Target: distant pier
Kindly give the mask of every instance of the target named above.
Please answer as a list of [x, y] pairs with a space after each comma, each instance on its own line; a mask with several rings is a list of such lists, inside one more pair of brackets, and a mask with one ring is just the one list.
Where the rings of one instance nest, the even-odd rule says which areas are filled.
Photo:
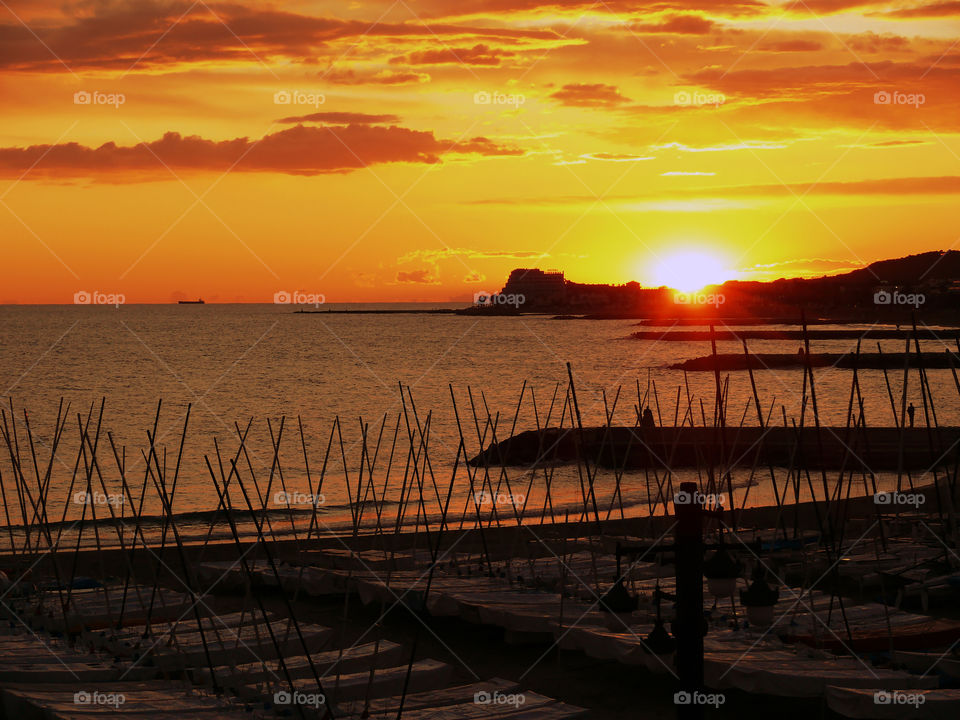
[[663, 427], [645, 428], [617, 426], [583, 428], [553, 428], [525, 431], [491, 445], [470, 460], [471, 465], [529, 465], [588, 461], [608, 467], [703, 467], [708, 465], [753, 467], [762, 465], [867, 471], [927, 470], [936, 465], [948, 465], [957, 461], [960, 442], [960, 427], [921, 428], [771, 427]]
[[808, 357], [802, 353], [752, 353], [748, 355], [742, 353], [710, 355], [693, 358], [671, 365], [671, 369], [690, 371], [728, 371], [754, 369], [817, 367], [829, 367], [849, 369], [900, 369], [905, 368], [948, 369], [960, 365], [956, 358], [956, 353], [947, 350], [943, 352], [905, 353], [810, 353]]

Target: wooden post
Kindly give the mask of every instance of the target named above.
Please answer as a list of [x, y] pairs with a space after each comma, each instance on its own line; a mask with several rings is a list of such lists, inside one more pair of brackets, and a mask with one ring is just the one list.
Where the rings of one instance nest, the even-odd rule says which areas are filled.
[[[677, 617], [674, 627], [674, 635], [677, 641], [676, 663], [679, 675], [680, 691], [691, 698], [698, 692], [703, 692], [704, 674], [703, 566], [703, 510], [697, 482], [682, 482], [674, 506], [677, 523], [675, 536]], [[677, 703], [677, 720], [703, 720], [703, 706], [692, 703]]]

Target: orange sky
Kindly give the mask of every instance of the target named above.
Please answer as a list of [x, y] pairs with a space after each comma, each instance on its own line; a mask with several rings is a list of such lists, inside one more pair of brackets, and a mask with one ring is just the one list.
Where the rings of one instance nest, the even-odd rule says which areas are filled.
[[128, 302], [167, 302], [182, 295], [224, 302], [270, 302], [278, 291], [318, 294], [329, 302], [464, 299], [499, 288], [513, 266], [557, 267], [579, 282], [659, 282], [653, 270], [672, 254], [695, 250], [716, 256], [739, 277], [760, 279], [841, 271], [886, 257], [953, 247], [959, 240], [954, 210], [960, 186], [960, 3], [938, 0], [769, 2], [731, 1], [422, 0], [276, 3], [131, 0], [5, 0], [0, 6], [0, 86], [5, 118], [0, 130], [0, 302], [71, 303], [76, 292], [122, 293]]

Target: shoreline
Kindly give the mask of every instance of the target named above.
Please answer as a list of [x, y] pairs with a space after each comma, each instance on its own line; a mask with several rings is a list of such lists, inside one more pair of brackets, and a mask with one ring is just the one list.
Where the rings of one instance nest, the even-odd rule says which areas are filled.
[[[675, 515], [659, 513], [624, 518], [592, 519], [463, 528], [446, 527], [442, 533], [448, 543], [455, 540], [458, 552], [486, 552], [511, 556], [515, 549], [526, 545], [532, 529], [537, 528], [535, 535], [545, 540], [569, 541], [593, 537], [654, 537], [670, 530], [676, 523]], [[883, 516], [916, 516], [918, 511], [908, 506], [878, 506], [872, 494], [829, 501], [810, 500], [778, 506], [774, 504], [723, 510], [724, 517], [708, 520], [708, 524], [720, 519], [730, 528], [739, 527], [741, 532], [780, 530], [789, 518], [791, 531], [803, 535], [818, 531], [819, 524], [828, 516], [849, 526], [857, 526]], [[262, 543], [253, 534], [237, 543], [233, 538], [215, 542], [185, 542], [178, 549], [171, 535], [161, 553], [158, 544], [148, 550], [143, 547], [73, 548], [53, 553], [41, 548], [34, 552], [0, 553], [0, 568], [30, 562], [45, 557], [76, 559], [78, 569], [103, 565], [127, 568], [131, 556], [139, 556], [144, 563], [151, 564], [160, 559], [169, 566], [180, 565], [178, 552], [182, 549], [187, 559], [230, 560]], [[297, 537], [266, 537], [277, 560], [292, 561], [304, 553], [349, 547], [352, 551], [375, 550], [394, 552], [424, 549], [426, 536], [434, 538], [440, 529], [438, 521], [427, 528], [403, 529], [399, 532], [382, 532], [373, 527], [354, 532], [348, 527], [342, 532], [325, 532], [308, 539]], [[937, 505], [952, 509], [954, 500], [942, 481], [912, 488], [909, 492], [925, 497], [923, 513], [933, 514]]]

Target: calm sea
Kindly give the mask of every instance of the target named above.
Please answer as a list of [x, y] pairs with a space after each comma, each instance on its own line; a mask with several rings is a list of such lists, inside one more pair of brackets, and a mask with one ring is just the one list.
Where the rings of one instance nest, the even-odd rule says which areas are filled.
[[[69, 492], [87, 487], [82, 458], [76, 475], [78, 423], [105, 398], [97, 465], [109, 491], [121, 489], [119, 465], [123, 465], [136, 505], [144, 482], [149, 486], [144, 510], [160, 512], [153, 475], [145, 474], [143, 458], [159, 401], [163, 401], [158, 432], [167, 483], [172, 483], [185, 410], [193, 405], [173, 507], [179, 513], [198, 513], [216, 507], [217, 497], [204, 457], [217, 469], [216, 440], [226, 471], [238, 447], [236, 423], [243, 429], [252, 418], [246, 455], [237, 459], [252, 497], [251, 467], [261, 493], [317, 491], [308, 485], [298, 426], [301, 420], [314, 485], [322, 467], [335, 417], [340, 421], [346, 467], [335, 435], [322, 491], [324, 522], [334, 526], [350, 522], [346, 498], [381, 493], [395, 429], [399, 429], [381, 522], [395, 521], [406, 466], [407, 420], [417, 433], [411, 402], [404, 418], [399, 384], [410, 390], [421, 427], [429, 427], [430, 466], [419, 475], [434, 494], [446, 495], [459, 442], [451, 385], [471, 455], [478, 447], [475, 411], [482, 431], [488, 413], [499, 416], [498, 437], [505, 438], [514, 421], [522, 386], [527, 384], [516, 428], [534, 428], [533, 399], [543, 422], [559, 382], [551, 423], [559, 421], [567, 378], [566, 362], [572, 363], [584, 424], [600, 424], [616, 397], [615, 420], [632, 423], [640, 400], [647, 398], [666, 425], [674, 423], [680, 389], [679, 416], [686, 412], [688, 387], [697, 424], [702, 424], [700, 401], [711, 424], [716, 390], [712, 373], [684, 373], [667, 369], [668, 364], [710, 352], [709, 343], [672, 343], [630, 340], [634, 321], [564, 321], [543, 317], [468, 317], [422, 314], [294, 314], [288, 305], [10, 306], [0, 307], [0, 395], [14, 406], [24, 472], [35, 485], [22, 412], [28, 410], [42, 477], [61, 399], [70, 404], [71, 418], [52, 469], [51, 504], [70, 502]], [[798, 417], [802, 387], [801, 371], [756, 372], [761, 405], [781, 423], [781, 404], [789, 417]], [[844, 425], [848, 407], [852, 370], [816, 370], [820, 422]], [[889, 394], [881, 371], [860, 371], [868, 424], [893, 425]], [[929, 371], [939, 424], [960, 424], [960, 404], [951, 372]], [[747, 373], [729, 374], [727, 424], [756, 423]], [[551, 511], [562, 514], [583, 504], [575, 471], [564, 470], [553, 485]], [[539, 512], [545, 501], [543, 477], [531, 479], [518, 470], [509, 470], [511, 490]], [[622, 491], [626, 513], [646, 512], [648, 476], [628, 473]], [[796, 352], [796, 341], [752, 341], [749, 346], [757, 352]], [[855, 348], [854, 340], [813, 341], [813, 350], [838, 352]], [[455, 505], [465, 505], [469, 483], [461, 467], [454, 479]], [[613, 480], [609, 477], [597, 494], [619, 517], [621, 500], [613, 501]], [[4, 443], [0, 469], [8, 495], [14, 491], [9, 453]], [[270, 427], [277, 438], [284, 417], [279, 467], [274, 466]], [[910, 374], [907, 396], [921, 409], [917, 373]], [[891, 391], [899, 408], [903, 373], [890, 372]], [[770, 501], [770, 492], [760, 482], [747, 502]], [[424, 309], [418, 305], [364, 305], [352, 309]], [[902, 352], [903, 340], [882, 342], [884, 352]], [[720, 342], [719, 352], [741, 352], [739, 342]], [[373, 464], [374, 489], [359, 469]], [[366, 425], [369, 454], [363, 459], [361, 437]], [[924, 350], [943, 350], [937, 342], [923, 342]], [[735, 483], [752, 484], [747, 469]], [[505, 488], [503, 476], [494, 475], [495, 488]], [[378, 437], [382, 439], [375, 465], [373, 456]], [[129, 500], [116, 514], [131, 512]], [[98, 518], [110, 509], [94, 507]], [[863, 351], [877, 349], [872, 340]]]

